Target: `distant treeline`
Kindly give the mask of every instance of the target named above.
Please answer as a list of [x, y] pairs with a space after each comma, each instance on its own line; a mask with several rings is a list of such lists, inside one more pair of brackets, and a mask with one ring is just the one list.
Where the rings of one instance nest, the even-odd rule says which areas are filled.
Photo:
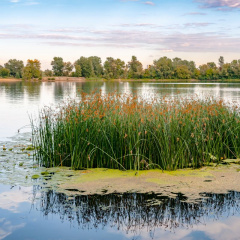
[[58, 76], [77, 77], [94, 78], [117, 79], [121, 78], [124, 79], [194, 79], [205, 80], [228, 79], [240, 79], [240, 60], [234, 60], [230, 63], [225, 63], [224, 58], [221, 56], [218, 60], [218, 66], [213, 62], [209, 62], [198, 67], [196, 67], [195, 61], [189, 61], [178, 58], [171, 59], [166, 57], [162, 57], [157, 60], [154, 60], [152, 65], [148, 65], [144, 70], [142, 63], [134, 56], [132, 56], [132, 60], [126, 63], [120, 59], [115, 59], [109, 56], [103, 64], [101, 58], [94, 56], [91, 57], [81, 57], [73, 63], [69, 62], [64, 62], [62, 57], [54, 57], [51, 63], [53, 69], [42, 71], [41, 68], [41, 64], [39, 60], [28, 60], [25, 67], [22, 60], [11, 59], [2, 66], [0, 64], [0, 77], [4, 78], [9, 77], [28, 79], [42, 79], [42, 77], [51, 77]]

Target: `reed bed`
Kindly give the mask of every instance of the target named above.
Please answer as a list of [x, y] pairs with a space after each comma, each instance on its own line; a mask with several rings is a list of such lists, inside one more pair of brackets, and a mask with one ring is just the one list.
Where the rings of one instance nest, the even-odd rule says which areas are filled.
[[218, 164], [225, 158], [238, 158], [240, 154], [240, 118], [238, 106], [229, 107], [222, 101], [211, 99], [192, 99], [188, 100], [176, 99], [171, 100], [154, 98], [147, 102], [140, 98], [129, 95], [119, 95], [115, 93], [105, 95], [98, 93], [88, 95], [82, 92], [80, 102], [73, 101], [69, 102], [55, 110], [44, 108], [40, 113], [39, 120], [33, 124], [33, 144], [36, 149], [35, 157], [41, 165], [48, 167], [61, 166], [68, 166], [74, 169], [96, 168], [131, 169], [135, 170], [157, 168], [164, 170], [174, 170], [189, 167], [196, 168], [214, 163]]

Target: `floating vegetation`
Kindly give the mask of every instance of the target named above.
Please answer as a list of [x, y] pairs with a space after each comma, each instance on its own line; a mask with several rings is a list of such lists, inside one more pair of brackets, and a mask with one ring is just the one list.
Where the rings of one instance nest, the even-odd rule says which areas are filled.
[[32, 151], [36, 149], [32, 146], [29, 146], [24, 150], [28, 151]]
[[35, 158], [43, 166], [49, 167], [66, 166], [75, 169], [100, 168], [109, 168], [125, 170], [130, 169], [136, 170], [158, 168], [164, 170], [174, 170], [187, 167], [196, 168], [208, 165], [220, 163], [227, 158], [236, 159], [240, 157], [240, 117], [238, 107], [229, 107], [224, 102], [209, 98], [204, 100], [196, 99], [185, 100], [177, 99], [170, 100], [165, 98], [160, 99], [154, 98], [148, 102], [134, 96], [112, 94], [104, 95], [100, 93], [89, 95], [82, 93], [80, 102], [72, 101], [58, 108], [55, 112], [49, 108], [41, 110], [38, 123], [32, 123], [33, 133], [33, 148], [35, 148]]
[[37, 179], [41, 177], [38, 175], [34, 175], [33, 174], [32, 179]]

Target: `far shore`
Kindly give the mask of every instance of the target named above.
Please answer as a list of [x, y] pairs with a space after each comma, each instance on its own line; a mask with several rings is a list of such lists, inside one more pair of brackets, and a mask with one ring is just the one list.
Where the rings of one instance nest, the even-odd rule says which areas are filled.
[[4, 83], [11, 82], [19, 82], [23, 81], [34, 82], [85, 82], [94, 81], [103, 82], [107, 81], [122, 82], [150, 82], [169, 83], [201, 83], [199, 82], [208, 83], [206, 82], [213, 83], [217, 82], [215, 83], [227, 82], [231, 83], [238, 82], [240, 83], [240, 79], [227, 79], [209, 80], [189, 79], [112, 79], [108, 80], [103, 78], [93, 78], [75, 77], [43, 77], [42, 80], [35, 79], [27, 80], [20, 79], [14, 78], [0, 78], [0, 82], [6, 82]]
[[22, 79], [10, 78], [0, 78], [0, 82], [18, 82], [22, 81]]

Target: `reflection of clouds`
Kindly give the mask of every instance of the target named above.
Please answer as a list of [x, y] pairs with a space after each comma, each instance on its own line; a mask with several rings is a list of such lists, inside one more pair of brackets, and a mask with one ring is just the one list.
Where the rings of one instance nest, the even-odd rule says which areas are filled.
[[158, 228], [151, 232], [150, 233], [147, 227], [141, 229], [140, 234], [136, 234], [130, 231], [127, 233], [124, 231], [116, 231], [110, 228], [106, 229], [108, 232], [117, 234], [125, 236], [123, 237], [129, 239], [147, 240], [151, 240], [153, 239], [158, 240], [162, 239], [181, 240], [190, 240], [197, 239], [198, 234], [197, 232], [201, 233], [206, 236], [206, 239], [219, 240], [239, 240], [240, 232], [239, 223], [240, 225], [240, 218], [233, 216], [227, 219], [223, 222], [207, 222], [201, 225], [195, 225], [191, 228], [187, 229], [179, 228], [172, 231], [166, 230], [165, 227]]
[[25, 225], [24, 223], [16, 225], [12, 225], [12, 223], [11, 222], [4, 219], [0, 219], [1, 226], [0, 227], [0, 240], [5, 238], [9, 235], [11, 234], [16, 230], [24, 227]]
[[0, 208], [10, 211], [14, 213], [18, 213], [19, 212], [18, 209], [20, 204], [24, 202], [31, 202], [30, 196], [31, 192], [31, 187], [27, 188], [22, 188], [21, 190], [17, 189], [16, 190], [14, 189], [10, 191], [0, 193], [0, 200], [1, 198], [0, 204]]

